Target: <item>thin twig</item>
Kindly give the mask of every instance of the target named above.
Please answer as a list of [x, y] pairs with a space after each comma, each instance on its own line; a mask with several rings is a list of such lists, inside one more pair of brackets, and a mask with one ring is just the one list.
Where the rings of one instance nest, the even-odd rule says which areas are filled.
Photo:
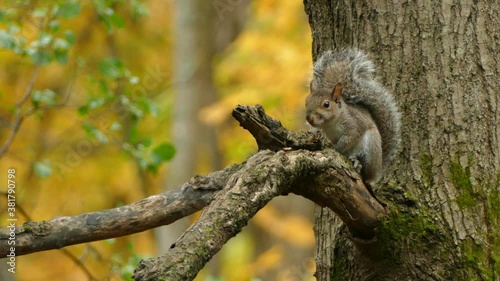
[[13, 141], [17, 133], [24, 118], [22, 113], [21, 108], [26, 101], [29, 97], [31, 93], [39, 71], [40, 65], [36, 65], [35, 69], [29, 83], [23, 96], [16, 105], [16, 116], [14, 124], [11, 133], [3, 146], [0, 150], [0, 158], [5, 154]]
[[31, 93], [35, 82], [39, 72], [40, 66], [38, 63], [35, 67], [35, 69], [32, 76], [30, 80], [27, 88], [22, 98], [16, 105], [17, 108], [20, 108], [26, 101], [29, 97]]
[[98, 279], [94, 276], [92, 274], [87, 267], [83, 264], [82, 260], [81, 260], [75, 256], [70, 252], [66, 249], [62, 248], [64, 249], [60, 249], [60, 251], [73, 261], [84, 273], [88, 276], [89, 280], [93, 281], [95, 280], [97, 281]]
[[[26, 90], [25, 93], [21, 99], [16, 105], [16, 109], [17, 113], [16, 115], [16, 119], [14, 123], [12, 131], [3, 147], [0, 150], [0, 158], [5, 154], [13, 141], [23, 121], [28, 117], [40, 110], [50, 109], [60, 107], [66, 106], [72, 91], [74, 87], [75, 81], [70, 85], [62, 102], [57, 104], [51, 105], [44, 105], [37, 108], [30, 108], [23, 114], [21, 110], [22, 105], [26, 102], [32, 92], [33, 86], [39, 71], [39, 65], [37, 65]], [[76, 72], [73, 77], [72, 81], [76, 80]]]

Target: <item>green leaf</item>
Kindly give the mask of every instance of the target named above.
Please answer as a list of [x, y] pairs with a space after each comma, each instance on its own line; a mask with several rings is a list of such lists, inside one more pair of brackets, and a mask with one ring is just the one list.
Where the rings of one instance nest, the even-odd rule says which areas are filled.
[[47, 14], [47, 10], [48, 12], [47, 8], [35, 8], [37, 9], [33, 10], [32, 15], [34, 17], [42, 18], [46, 16]]
[[[141, 111], [151, 114], [153, 117], [157, 117], [158, 113], [158, 108], [155, 103], [150, 100], [146, 97], [142, 97], [137, 100], [136, 105], [139, 107]], [[139, 116], [137, 117], [141, 117], [143, 116]]]
[[84, 130], [88, 137], [97, 139], [98, 140], [102, 143], [106, 143], [108, 142], [108, 138], [98, 129], [90, 122], [88, 121], [84, 121], [82, 125]]
[[134, 144], [138, 142], [140, 136], [139, 133], [138, 127], [136, 123], [135, 123], [129, 128], [129, 132], [128, 141], [132, 144]]
[[136, 20], [141, 16], [148, 15], [149, 13], [149, 12], [148, 8], [144, 4], [137, 0], [131, 0], [130, 5], [131, 3], [133, 19]]
[[81, 9], [80, 4], [77, 2], [71, 2], [69, 3], [65, 3], [59, 7], [59, 15], [61, 18], [65, 18], [68, 19], [74, 17], [80, 13]]
[[49, 27], [51, 31], [55, 33], [56, 32], [60, 29], [60, 25], [59, 21], [55, 20], [53, 20], [49, 22]]
[[95, 109], [105, 104], [106, 100], [104, 98], [100, 97], [91, 97], [90, 96], [88, 105], [89, 109]]
[[104, 133], [97, 129], [93, 131], [93, 133], [96, 139], [97, 139], [102, 143], [108, 143], [108, 139]]
[[125, 23], [123, 19], [119, 14], [115, 13], [112, 13], [108, 18], [109, 23], [113, 26], [118, 28], [122, 28], [125, 27]]
[[70, 44], [64, 39], [60, 38], [56, 38], [53, 43], [53, 45], [54, 49], [59, 50], [68, 50], [70, 46]]
[[61, 64], [63, 64], [67, 63], [68, 59], [68, 52], [66, 51], [57, 50], [54, 52], [54, 56], [57, 62]]
[[103, 60], [102, 60], [100, 64], [99, 65], [99, 70], [105, 75], [112, 78], [118, 78], [124, 75], [124, 68], [123, 64], [120, 60], [113, 58], [107, 58]]
[[92, 136], [92, 132], [98, 129], [93, 125], [95, 124], [93, 124], [88, 121], [84, 121], [82, 124], [83, 129], [88, 136]]
[[50, 63], [51, 58], [51, 54], [48, 51], [44, 50], [36, 50], [30, 54], [31, 59], [35, 65], [45, 65], [49, 63]]
[[75, 36], [73, 32], [74, 31], [68, 30], [66, 32], [65, 30], [64, 36], [67, 42], [72, 45], [76, 42]]
[[53, 45], [54, 51], [54, 56], [57, 61], [61, 64], [65, 64], [68, 60], [68, 50], [70, 46], [70, 44], [64, 39], [58, 38], [54, 41]]
[[40, 38], [32, 44], [36, 47], [45, 47], [49, 45], [49, 44], [52, 40], [53, 36], [50, 34], [45, 32], [41, 32], [38, 37]]
[[89, 111], [89, 109], [88, 105], [82, 105], [84, 106], [80, 106], [78, 109], [78, 113], [82, 116], [87, 115]]
[[110, 97], [114, 94], [113, 93], [110, 89], [107, 81], [103, 79], [99, 79], [99, 81], [97, 81], [98, 87], [99, 92], [105, 96]]
[[42, 178], [45, 178], [51, 175], [52, 173], [52, 168], [50, 164], [46, 162], [35, 162], [34, 165], [34, 170], [37, 175]]
[[48, 105], [54, 105], [55, 103], [55, 99], [56, 93], [50, 89], [45, 89], [41, 91], [37, 90], [34, 90], [31, 96], [31, 101], [35, 108], [37, 108], [41, 105], [43, 104]]
[[141, 139], [140, 144], [147, 148], [148, 147], [152, 144], [152, 138], [148, 136], [149, 137], [145, 137], [142, 141]]
[[142, 119], [144, 116], [144, 112], [138, 105], [134, 103], [129, 103], [127, 107], [129, 111], [132, 115], [132, 118], [138, 119]]
[[143, 168], [141, 165], [142, 169], [144, 169], [154, 174], [157, 174], [158, 170], [159, 164], [151, 163], [147, 163]]
[[171, 160], [174, 156], [176, 152], [175, 147], [169, 143], [164, 142], [156, 147], [155, 147], [151, 153], [151, 158], [153, 163], [158, 164], [159, 164], [165, 161]]
[[10, 34], [4, 30], [0, 30], [0, 47], [7, 49], [13, 49], [17, 45], [17, 41], [15, 37], [14, 37]]

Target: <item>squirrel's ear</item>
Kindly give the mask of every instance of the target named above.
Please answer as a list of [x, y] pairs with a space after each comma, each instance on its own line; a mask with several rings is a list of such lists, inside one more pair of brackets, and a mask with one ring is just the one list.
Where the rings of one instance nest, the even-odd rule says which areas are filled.
[[337, 104], [340, 100], [340, 98], [342, 94], [342, 85], [340, 82], [336, 84], [332, 92], [332, 98]]
[[315, 92], [317, 88], [317, 84], [315, 79], [312, 79], [310, 82], [310, 90], [311, 92]]

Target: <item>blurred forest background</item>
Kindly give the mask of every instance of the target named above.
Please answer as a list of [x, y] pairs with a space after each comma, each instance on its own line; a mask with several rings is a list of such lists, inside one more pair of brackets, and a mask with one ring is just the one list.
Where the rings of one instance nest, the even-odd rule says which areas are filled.
[[[311, 34], [301, 1], [255, 0], [218, 0], [150, 1], [128, 0], [88, 0], [84, 1], [1, 1], [0, 18], [0, 182], [7, 183], [7, 169], [16, 168], [17, 226], [28, 220], [42, 221], [57, 216], [68, 216], [121, 206], [177, 186], [197, 173], [207, 173], [245, 159], [257, 150], [254, 139], [231, 118], [231, 111], [238, 104], [262, 104], [268, 113], [293, 130], [304, 130], [304, 106], [311, 66]], [[290, 196], [276, 199], [256, 215], [244, 232], [231, 240], [199, 276], [198, 280], [313, 280], [314, 264], [314, 240], [312, 228], [312, 204], [301, 198]], [[129, 280], [139, 259], [160, 255], [195, 217], [173, 226], [119, 238], [17, 257], [15, 280]], [[7, 226], [5, 184], [1, 186], [0, 226]]]

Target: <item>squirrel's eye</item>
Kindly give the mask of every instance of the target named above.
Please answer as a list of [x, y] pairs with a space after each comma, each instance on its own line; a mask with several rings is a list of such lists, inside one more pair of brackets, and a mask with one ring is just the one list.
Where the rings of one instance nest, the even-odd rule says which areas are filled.
[[326, 109], [330, 107], [330, 102], [328, 101], [324, 101], [323, 105], [323, 109], [324, 108]]

